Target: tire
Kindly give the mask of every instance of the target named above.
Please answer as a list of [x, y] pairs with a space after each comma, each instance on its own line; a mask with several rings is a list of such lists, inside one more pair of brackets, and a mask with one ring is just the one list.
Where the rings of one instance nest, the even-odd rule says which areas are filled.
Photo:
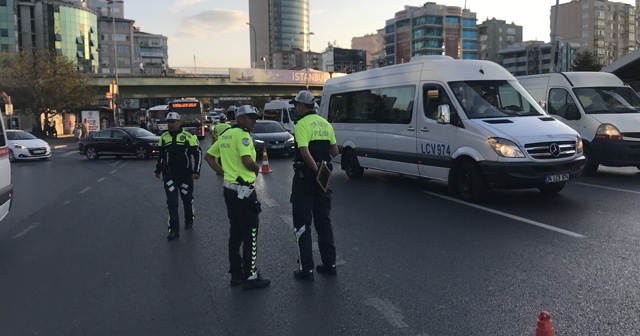
[[136, 146], [135, 157], [141, 160], [148, 159], [149, 157], [149, 153], [145, 146], [138, 146], [137, 148]]
[[85, 149], [85, 154], [88, 160], [97, 160], [99, 157], [97, 150], [93, 147], [90, 146]]
[[342, 167], [345, 172], [349, 178], [358, 179], [362, 176], [364, 172], [364, 168], [360, 166], [356, 155], [354, 151], [348, 148], [343, 155], [342, 160]]
[[584, 155], [586, 159], [586, 163], [582, 174], [586, 176], [595, 175], [597, 172], [599, 164], [595, 158], [595, 157], [592, 150], [587, 146], [585, 146], [584, 149]]
[[566, 184], [565, 182], [561, 182], [557, 183], [554, 183], [546, 185], [544, 185], [538, 188], [543, 194], [556, 194], [563, 190]]
[[10, 150], [9, 155], [9, 160], [10, 162], [14, 162], [16, 160], [15, 157], [15, 156], [12, 150]]
[[474, 162], [463, 162], [457, 170], [456, 180], [456, 184], [458, 188], [458, 193], [464, 201], [476, 203], [484, 199], [487, 191], [487, 185], [480, 170]]

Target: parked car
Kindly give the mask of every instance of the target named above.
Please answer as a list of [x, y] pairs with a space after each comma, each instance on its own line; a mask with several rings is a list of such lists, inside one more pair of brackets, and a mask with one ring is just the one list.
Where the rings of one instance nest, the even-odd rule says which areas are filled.
[[51, 156], [51, 149], [48, 143], [28, 132], [20, 130], [6, 130], [6, 134], [9, 146], [9, 157], [10, 161], [19, 160], [31, 160], [35, 159], [46, 160]]
[[124, 156], [134, 156], [139, 159], [146, 159], [153, 155], [157, 155], [157, 148], [160, 137], [144, 129], [136, 127], [128, 127], [118, 128], [110, 128], [96, 132], [85, 138], [80, 139], [78, 144], [79, 148], [79, 153], [86, 156], [89, 160], [95, 160], [102, 156], [114, 156], [118, 158]]
[[265, 146], [268, 153], [279, 153], [288, 154], [289, 156], [293, 156], [295, 149], [295, 144], [293, 135], [286, 130], [279, 122], [270, 120], [257, 120], [255, 127], [252, 133], [255, 148], [259, 156]]

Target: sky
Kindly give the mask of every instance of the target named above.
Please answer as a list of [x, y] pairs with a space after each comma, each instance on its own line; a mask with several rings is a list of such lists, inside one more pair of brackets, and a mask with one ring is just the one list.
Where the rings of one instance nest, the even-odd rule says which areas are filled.
[[[248, 8], [248, 0], [124, 0], [125, 18], [135, 20], [135, 25], [145, 32], [168, 36], [169, 54], [169, 67], [247, 68], [251, 67], [250, 42], [250, 27], [245, 23], [249, 21]], [[393, 18], [396, 12], [403, 10], [405, 5], [420, 6], [428, 2], [451, 6], [466, 7], [476, 14], [478, 24], [485, 20], [494, 18], [518, 25], [523, 26], [523, 40], [533, 40], [550, 41], [550, 10], [557, 0], [388, 0], [309, 0], [310, 14], [311, 50], [315, 52], [322, 52], [331, 41], [341, 48], [351, 48], [351, 38], [374, 33], [385, 26], [386, 20]], [[635, 5], [635, 0], [616, 0], [620, 2]], [[571, 0], [560, 0], [561, 5]]]

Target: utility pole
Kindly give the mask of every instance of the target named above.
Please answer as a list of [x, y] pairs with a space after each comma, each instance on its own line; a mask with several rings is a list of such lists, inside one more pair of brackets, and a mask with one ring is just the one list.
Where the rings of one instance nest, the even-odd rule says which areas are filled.
[[552, 44], [551, 54], [550, 67], [549, 72], [556, 72], [556, 66], [557, 56], [555, 55], [558, 49], [556, 45], [557, 43], [557, 22], [559, 7], [559, 0], [556, 0], [556, 3], [554, 13], [554, 22], [552, 31], [551, 36], [551, 46]]

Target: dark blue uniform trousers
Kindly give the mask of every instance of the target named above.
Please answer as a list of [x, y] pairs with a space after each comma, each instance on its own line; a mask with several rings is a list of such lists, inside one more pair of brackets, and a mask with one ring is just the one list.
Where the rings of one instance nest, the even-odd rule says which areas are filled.
[[192, 222], [194, 218], [193, 195], [194, 184], [190, 173], [188, 174], [169, 174], [163, 175], [164, 187], [167, 199], [167, 205], [169, 216], [169, 230], [179, 232], [179, 212], [178, 214], [179, 203], [178, 199], [181, 198], [183, 203], [184, 208], [185, 222]]
[[[230, 264], [229, 273], [234, 274], [243, 274], [244, 279], [257, 274], [257, 242], [259, 223], [259, 205], [255, 189], [249, 197], [241, 199], [237, 198], [237, 192], [228, 188], [224, 188], [223, 194], [227, 208], [227, 212], [230, 224], [228, 247], [229, 259]], [[239, 253], [242, 245], [242, 255]]]
[[293, 222], [295, 235], [299, 249], [299, 254], [300, 270], [306, 271], [313, 270], [314, 264], [312, 250], [311, 224], [313, 223], [318, 236], [318, 246], [321, 257], [322, 263], [326, 265], [335, 265], [336, 259], [336, 255], [334, 243], [334, 237], [330, 218], [331, 204], [331, 190], [324, 192], [313, 178], [300, 178], [296, 176], [293, 180], [291, 197]]

